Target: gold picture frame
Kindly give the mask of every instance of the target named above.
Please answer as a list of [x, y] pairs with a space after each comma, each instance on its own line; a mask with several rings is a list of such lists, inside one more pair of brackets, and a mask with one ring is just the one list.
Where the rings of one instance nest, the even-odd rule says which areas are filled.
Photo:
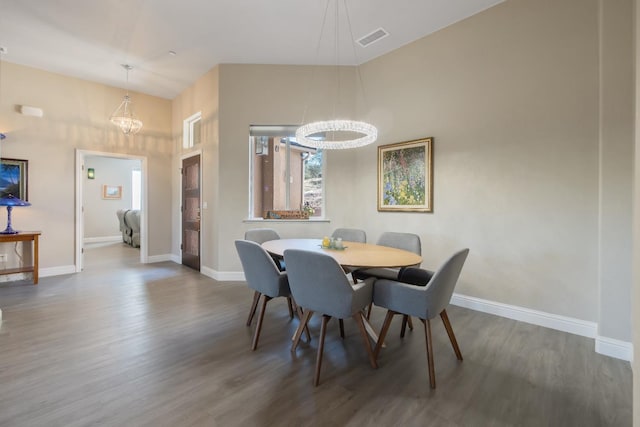
[[122, 197], [122, 186], [110, 185], [105, 185], [107, 184], [103, 185], [102, 198], [105, 199], [121, 199]]
[[378, 211], [399, 212], [433, 212], [433, 137], [428, 137], [409, 141], [380, 146], [378, 148]]

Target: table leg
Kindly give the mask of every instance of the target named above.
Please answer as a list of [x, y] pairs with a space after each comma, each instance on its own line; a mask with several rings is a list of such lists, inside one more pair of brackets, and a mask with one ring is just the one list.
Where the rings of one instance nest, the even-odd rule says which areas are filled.
[[36, 234], [33, 241], [34, 258], [33, 263], [34, 261], [33, 279], [34, 285], [38, 285], [39, 273], [39, 268], [38, 264], [39, 260], [39, 236]]

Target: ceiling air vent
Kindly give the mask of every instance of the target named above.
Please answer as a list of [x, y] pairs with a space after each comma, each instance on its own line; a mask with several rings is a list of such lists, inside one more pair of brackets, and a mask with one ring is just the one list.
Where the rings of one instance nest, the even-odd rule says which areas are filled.
[[379, 28], [364, 36], [357, 41], [362, 47], [366, 47], [371, 44], [380, 40], [388, 36], [390, 34], [382, 28]]

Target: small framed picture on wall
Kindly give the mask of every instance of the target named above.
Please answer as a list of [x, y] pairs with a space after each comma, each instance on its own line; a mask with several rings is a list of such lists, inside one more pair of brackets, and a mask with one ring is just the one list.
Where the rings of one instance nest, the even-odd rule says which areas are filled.
[[103, 185], [102, 196], [103, 199], [121, 199], [122, 197], [122, 186], [112, 185]]

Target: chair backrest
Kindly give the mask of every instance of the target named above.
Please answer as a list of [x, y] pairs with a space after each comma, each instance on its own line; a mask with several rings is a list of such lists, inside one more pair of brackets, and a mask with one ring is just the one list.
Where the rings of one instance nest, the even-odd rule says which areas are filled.
[[344, 319], [352, 314], [353, 289], [346, 275], [337, 261], [328, 255], [316, 252], [293, 249], [284, 250], [284, 256], [288, 274], [291, 292], [297, 304], [306, 309]]
[[427, 318], [432, 318], [440, 314], [448, 305], [450, 301], [462, 268], [469, 252], [468, 248], [459, 251], [454, 254], [446, 261], [441, 266], [434, 274], [425, 289], [427, 305]]
[[420, 238], [418, 235], [411, 233], [389, 232], [383, 232], [377, 242], [378, 245], [396, 248], [413, 252], [421, 256], [421, 243]]
[[133, 233], [139, 233], [140, 231], [140, 211], [138, 210], [130, 210], [125, 213], [125, 219], [126, 223], [131, 229]]
[[124, 217], [127, 210], [121, 209], [119, 210], [117, 210], [116, 214], [119, 221], [119, 226], [120, 231], [124, 231], [126, 227], [126, 226], [124, 222]]
[[236, 240], [235, 245], [242, 264], [246, 280], [249, 287], [263, 294], [273, 297], [287, 295], [289, 292], [286, 273], [280, 272], [274, 261], [268, 253], [258, 243], [246, 240]]
[[337, 238], [342, 238], [343, 241], [346, 241], [362, 243], [366, 243], [366, 232], [360, 229], [346, 228], [337, 228], [332, 232], [332, 237]]
[[261, 244], [267, 241], [276, 240], [280, 239], [279, 234], [275, 230], [268, 228], [257, 228], [255, 229], [251, 229], [246, 231], [244, 236], [245, 240], [252, 241]]

